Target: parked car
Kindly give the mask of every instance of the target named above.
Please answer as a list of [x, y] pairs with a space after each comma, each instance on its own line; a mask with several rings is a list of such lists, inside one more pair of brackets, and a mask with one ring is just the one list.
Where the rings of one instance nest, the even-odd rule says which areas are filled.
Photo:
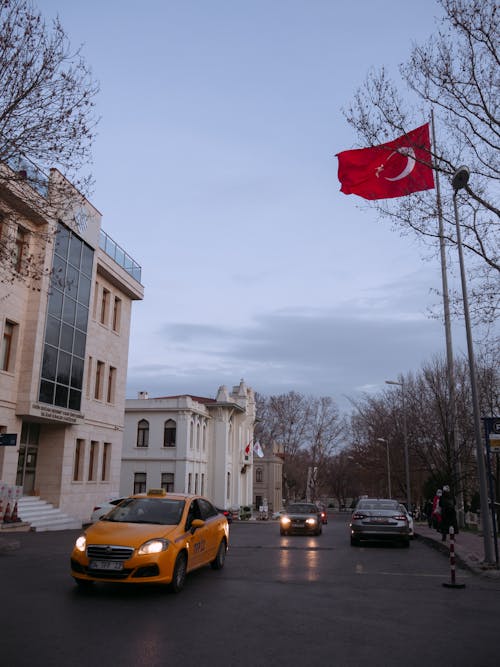
[[231, 510], [224, 509], [216, 507], [218, 508], [215, 509], [217, 509], [219, 513], [225, 516], [229, 524], [232, 523], [233, 519], [233, 514]]
[[317, 506], [313, 503], [300, 502], [289, 504], [280, 519], [280, 535], [287, 535], [293, 533], [304, 533], [308, 534], [321, 535], [322, 531], [322, 520]]
[[98, 505], [94, 506], [90, 519], [90, 522], [93, 523], [99, 520], [102, 516], [106, 515], [109, 511], [115, 508], [118, 504], [122, 502], [126, 496], [122, 497], [116, 498], [111, 498], [103, 502]]
[[376, 499], [364, 498], [359, 501], [351, 517], [350, 526], [350, 541], [352, 546], [359, 545], [361, 541], [368, 540], [376, 541], [381, 540], [398, 541], [408, 548], [410, 543], [410, 529], [405, 507], [396, 500], [388, 499]]
[[210, 501], [202, 496], [166, 493], [163, 489], [154, 489], [147, 493], [134, 495], [125, 499], [99, 521], [89, 526], [76, 540], [70, 559], [71, 575], [80, 587], [89, 587], [96, 582], [115, 582], [121, 584], [167, 584], [175, 594], [183, 588], [187, 573], [208, 564], [217, 571], [223, 567], [229, 542], [229, 527], [227, 521]]

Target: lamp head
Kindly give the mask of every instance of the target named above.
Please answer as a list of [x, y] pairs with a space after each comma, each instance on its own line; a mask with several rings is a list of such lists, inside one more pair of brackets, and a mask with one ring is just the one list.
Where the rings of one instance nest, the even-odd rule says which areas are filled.
[[465, 188], [469, 180], [470, 174], [468, 167], [464, 166], [460, 166], [455, 172], [452, 178], [452, 186], [456, 193], [460, 189]]

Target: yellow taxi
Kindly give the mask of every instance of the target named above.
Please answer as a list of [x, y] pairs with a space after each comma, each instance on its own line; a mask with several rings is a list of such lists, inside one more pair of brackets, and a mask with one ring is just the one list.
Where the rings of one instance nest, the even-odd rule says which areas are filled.
[[204, 496], [168, 493], [162, 489], [152, 489], [147, 493], [134, 495], [125, 499], [97, 522], [90, 526], [77, 539], [71, 555], [71, 574], [78, 585], [82, 587], [91, 586], [94, 582], [147, 583], [168, 584], [173, 592], [178, 592], [183, 588], [187, 573], [208, 564], [217, 571], [223, 568], [229, 543], [229, 529], [227, 520]]

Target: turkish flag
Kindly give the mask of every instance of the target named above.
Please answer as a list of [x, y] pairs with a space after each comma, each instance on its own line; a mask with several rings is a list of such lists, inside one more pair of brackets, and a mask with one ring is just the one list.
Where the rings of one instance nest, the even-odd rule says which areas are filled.
[[341, 184], [341, 191], [346, 194], [354, 194], [370, 200], [400, 197], [415, 192], [434, 188], [434, 179], [430, 151], [429, 123], [420, 127], [390, 142], [370, 148], [349, 150], [338, 153], [338, 177]]

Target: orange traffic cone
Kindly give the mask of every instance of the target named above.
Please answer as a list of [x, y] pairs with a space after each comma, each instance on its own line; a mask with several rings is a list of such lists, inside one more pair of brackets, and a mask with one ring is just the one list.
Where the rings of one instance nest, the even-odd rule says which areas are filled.
[[11, 519], [11, 516], [10, 503], [7, 503], [7, 505], [4, 516], [4, 523], [10, 523]]
[[19, 522], [22, 520], [18, 517], [18, 505], [17, 501], [16, 501], [11, 517], [11, 519], [10, 519], [12, 523]]

